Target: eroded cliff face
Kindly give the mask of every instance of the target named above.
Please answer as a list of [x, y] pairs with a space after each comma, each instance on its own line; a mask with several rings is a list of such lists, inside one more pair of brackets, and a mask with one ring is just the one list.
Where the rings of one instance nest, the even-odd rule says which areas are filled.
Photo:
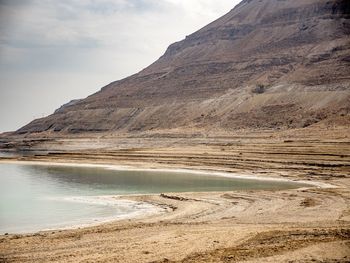
[[223, 130], [271, 128], [286, 128], [305, 127], [317, 123], [348, 120], [350, 112], [350, 1], [344, 0], [245, 0], [224, 16], [179, 42], [172, 44], [161, 58], [142, 71], [125, 79], [111, 83], [86, 99], [71, 102], [62, 107], [50, 116], [35, 120], [17, 131], [18, 134], [45, 132], [66, 132], [73, 133], [96, 132], [125, 132], [178, 129], [215, 131]]

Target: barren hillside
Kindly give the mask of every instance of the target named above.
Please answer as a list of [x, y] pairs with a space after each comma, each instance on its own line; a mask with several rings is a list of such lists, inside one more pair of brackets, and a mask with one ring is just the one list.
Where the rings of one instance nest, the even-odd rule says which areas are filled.
[[18, 130], [17, 134], [45, 133], [128, 132], [138, 132], [179, 130], [202, 131], [231, 131], [239, 129], [282, 129], [306, 127], [312, 125], [349, 125], [350, 101], [350, 1], [344, 0], [244, 0], [229, 13], [177, 43], [172, 44], [161, 58], [140, 72], [125, 79], [113, 82], [85, 99], [73, 101], [63, 106], [50, 116], [36, 120]]

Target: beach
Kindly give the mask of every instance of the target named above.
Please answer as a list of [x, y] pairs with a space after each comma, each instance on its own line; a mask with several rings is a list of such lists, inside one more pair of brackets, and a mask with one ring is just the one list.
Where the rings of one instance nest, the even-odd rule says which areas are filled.
[[0, 263], [237, 263], [350, 263], [350, 0], [202, 0], [26, 1], [0, 1], [1, 36], [0, 41], [0, 73], [1, 77], [0, 116]]
[[[148, 203], [165, 210], [165, 212], [74, 229], [54, 230], [20, 235], [12, 234], [0, 236], [0, 257], [2, 262], [242, 262], [348, 262], [350, 258], [350, 194], [348, 137], [325, 137], [316, 141], [314, 137], [304, 138], [270, 138], [264, 135], [257, 138], [241, 138], [235, 144], [231, 138], [210, 144], [202, 145], [197, 141], [182, 147], [186, 140], [176, 142], [178, 146], [170, 146], [158, 141], [153, 143], [156, 147], [136, 147], [128, 141], [129, 149], [97, 149], [88, 153], [81, 149], [74, 151], [60, 151], [57, 146], [70, 148], [58, 140], [44, 147], [54, 152], [50, 154], [21, 157], [10, 157], [2, 158], [2, 162], [28, 162], [53, 163], [110, 166], [110, 169], [121, 167], [135, 167], [141, 169], [186, 169], [219, 173], [231, 173], [246, 176], [310, 182], [313, 186], [287, 190], [261, 190], [191, 193], [168, 193], [149, 195], [116, 196], [118, 198]], [[258, 164], [259, 168], [251, 168]]]
[[23, 235], [15, 235], [1, 236], [0, 242], [1, 252], [5, 262], [127, 262], [221, 262], [231, 262], [242, 259], [254, 262], [264, 257], [265, 262], [291, 262], [287, 260], [301, 261], [306, 257], [318, 257], [323, 260], [336, 258], [340, 262], [347, 262], [349, 258], [349, 229], [348, 196], [344, 189], [319, 189], [276, 191], [261, 191], [214, 193], [197, 193], [139, 196], [127, 197], [134, 200], [148, 202], [157, 206], [168, 207], [168, 212], [147, 217], [118, 221], [80, 229], [62, 230]]

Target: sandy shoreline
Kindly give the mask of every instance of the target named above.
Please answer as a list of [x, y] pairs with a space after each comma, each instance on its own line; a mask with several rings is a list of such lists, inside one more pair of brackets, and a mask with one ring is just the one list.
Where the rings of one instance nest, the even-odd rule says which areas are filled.
[[75, 167], [98, 168], [120, 171], [142, 171], [165, 172], [169, 172], [188, 173], [200, 175], [206, 175], [223, 177], [240, 179], [253, 180], [283, 182], [291, 182], [295, 183], [306, 184], [311, 187], [328, 188], [337, 188], [338, 186], [328, 183], [317, 181], [304, 180], [288, 178], [280, 178], [265, 176], [267, 175], [260, 176], [249, 174], [240, 174], [227, 172], [213, 171], [204, 170], [189, 168], [186, 169], [182, 168], [156, 168], [138, 167], [130, 165], [99, 164], [89, 163], [60, 162], [33, 161], [6, 160], [2, 160], [0, 159], [0, 163], [9, 163], [25, 165], [37, 165], [60, 166]]
[[[265, 176], [260, 176], [237, 174], [230, 173], [188, 169], [176, 169], [154, 168], [146, 168], [128, 166], [100, 164], [52, 162], [35, 161], [3, 160], [0, 159], [0, 163], [10, 164], [31, 165], [57, 166], [76, 167], [97, 168], [120, 171], [128, 170], [129, 171], [148, 171], [169, 172], [188, 173], [195, 174], [199, 176], [206, 175], [249, 180], [268, 181], [300, 183], [301, 186], [295, 189], [307, 189], [315, 187], [322, 188], [336, 188], [337, 186], [331, 184], [319, 182], [313, 182], [301, 180], [295, 180], [283, 178], [273, 178]], [[78, 224], [68, 224], [65, 226], [54, 228], [42, 228], [41, 230], [25, 231], [18, 232], [8, 231], [12, 234], [33, 234], [37, 232], [42, 232], [64, 230], [70, 230], [96, 226], [117, 221], [128, 219], [138, 219], [156, 215], [166, 212], [168, 209], [155, 206], [145, 201], [140, 203], [130, 200], [135, 197], [143, 197], [155, 195], [156, 194], [129, 194], [125, 195], [94, 196], [98, 198], [106, 199], [107, 202], [114, 201], [117, 206], [119, 200], [134, 202], [134, 204], [138, 204], [151, 205], [147, 211], [137, 212], [121, 216], [119, 215], [98, 220], [93, 220], [94, 222]], [[187, 194], [194, 194], [196, 193], [191, 193], [187, 192]], [[303, 184], [307, 184], [307, 186], [302, 185]], [[222, 193], [226, 193], [223, 190]]]
[[[247, 191], [216, 193], [200, 193], [170, 194], [163, 197], [159, 195], [137, 196], [127, 197], [137, 201], [141, 201], [169, 207], [169, 212], [136, 219], [116, 221], [80, 229], [58, 230], [33, 234], [0, 236], [0, 251], [7, 262], [32, 262], [33, 258], [38, 262], [78, 262], [86, 260], [108, 262], [175, 262], [236, 262], [240, 260], [221, 260], [222, 257], [232, 257], [244, 260], [248, 259], [254, 262], [261, 262], [258, 258], [263, 257], [265, 262], [287, 262], [291, 259], [301, 263], [304, 257], [337, 259], [337, 262], [348, 262], [350, 235], [349, 214], [344, 214], [348, 209], [348, 202], [341, 196], [329, 195], [331, 190], [321, 189], [297, 190], [277, 191]], [[276, 248], [265, 255], [265, 251], [272, 246]], [[249, 253], [241, 255], [241, 251], [248, 248]], [[328, 253], [318, 254], [320, 247]], [[261, 244], [255, 251], [257, 244]]]
[[134, 195], [120, 198], [141, 202], [145, 202], [168, 209], [167, 213], [155, 214], [144, 217], [115, 221], [78, 229], [56, 230], [23, 235], [14, 235], [0, 236], [0, 262], [138, 262], [142, 263], [159, 262], [331, 262], [350, 262], [350, 184], [348, 168], [349, 160], [348, 143], [334, 145], [323, 141], [297, 142], [280, 143], [269, 140], [265, 145], [263, 140], [258, 146], [262, 153], [255, 150], [257, 142], [224, 146], [198, 146], [115, 151], [111, 152], [95, 151], [93, 155], [84, 153], [67, 153], [20, 158], [5, 158], [0, 162], [11, 162], [24, 161], [29, 164], [68, 163], [75, 165], [101, 167], [119, 169], [155, 169], [185, 171], [193, 170], [220, 175], [226, 173], [281, 180], [303, 181], [314, 186], [296, 189], [272, 191], [262, 190], [197, 193], [168, 193], [164, 195]]
[[166, 208], [153, 205], [147, 202], [131, 200], [126, 197], [128, 196], [118, 195], [102, 195], [98, 196], [82, 196], [68, 197], [64, 198], [65, 200], [72, 199], [71, 202], [76, 202], [75, 198], [81, 198], [83, 203], [85, 198], [101, 200], [105, 204], [118, 206], [123, 205], [123, 206], [128, 205], [137, 206], [138, 210], [133, 211], [126, 214], [118, 214], [113, 216], [103, 217], [94, 217], [81, 219], [77, 223], [69, 222], [63, 223], [58, 226], [54, 226], [48, 227], [49, 226], [44, 226], [40, 228], [22, 230], [18, 231], [1, 231], [0, 236], [5, 234], [8, 235], [28, 235], [38, 233], [67, 230], [77, 230], [75, 229], [94, 227], [110, 223], [124, 220], [137, 219], [153, 216], [157, 214], [161, 214], [166, 212]]

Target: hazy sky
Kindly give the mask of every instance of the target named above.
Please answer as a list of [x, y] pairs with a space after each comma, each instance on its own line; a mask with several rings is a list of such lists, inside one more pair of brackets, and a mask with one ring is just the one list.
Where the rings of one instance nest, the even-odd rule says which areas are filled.
[[47, 0], [0, 0], [0, 132], [17, 129], [35, 118], [46, 116], [63, 104], [73, 99], [83, 98], [97, 91], [103, 86], [111, 82], [135, 73], [152, 63], [164, 53], [168, 45], [181, 39], [231, 10], [240, 0], [234, 0]]

